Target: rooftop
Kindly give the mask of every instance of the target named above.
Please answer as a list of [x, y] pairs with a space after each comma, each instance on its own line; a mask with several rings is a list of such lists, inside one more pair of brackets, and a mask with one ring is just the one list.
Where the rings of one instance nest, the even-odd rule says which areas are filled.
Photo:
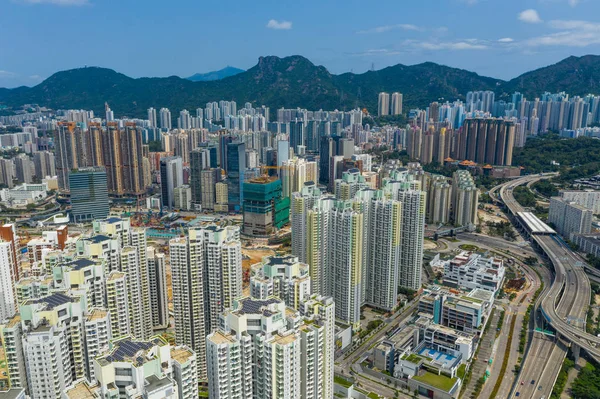
[[257, 314], [262, 313], [261, 309], [271, 304], [276, 304], [282, 302], [276, 298], [270, 298], [265, 300], [261, 300], [252, 298], [245, 298], [239, 301], [239, 306], [237, 310], [240, 314]]
[[106, 310], [100, 309], [93, 309], [87, 316], [87, 320], [89, 321], [93, 321], [102, 319], [106, 317], [108, 313]]
[[171, 349], [171, 358], [179, 363], [184, 363], [188, 361], [190, 357], [194, 356], [194, 352], [193, 352], [189, 349], [186, 347], [177, 347]]
[[85, 382], [81, 381], [73, 386], [73, 387], [65, 391], [65, 393], [69, 399], [96, 399], [101, 397], [94, 392], [95, 386], [91, 387]]
[[296, 337], [295, 334], [291, 333], [290, 334], [284, 335], [274, 335], [273, 343], [276, 343], [280, 345], [287, 345], [296, 341]]
[[55, 293], [48, 296], [42, 298], [29, 300], [25, 304], [39, 304], [37, 303], [47, 304], [47, 310], [51, 310], [59, 306], [72, 302], [75, 299], [62, 293]]
[[147, 359], [148, 351], [155, 346], [162, 346], [165, 342], [159, 338], [155, 338], [148, 341], [138, 341], [128, 337], [114, 342], [114, 347], [111, 353], [103, 358], [108, 362], [133, 362], [137, 367], [145, 363]]
[[439, 389], [446, 392], [450, 392], [456, 383], [458, 379], [457, 377], [451, 378], [444, 375], [439, 375], [429, 372], [425, 371], [423, 374], [414, 376], [413, 379]]
[[23, 391], [23, 389], [19, 388], [13, 388], [15, 389], [10, 389], [7, 391], [0, 391], [0, 399], [15, 399], [19, 397], [19, 396]]
[[67, 266], [69, 266], [74, 270], [79, 270], [86, 267], [91, 266], [96, 264], [96, 263], [86, 258], [80, 258], [78, 259], [73, 261], [67, 264]]
[[232, 337], [220, 331], [216, 331], [216, 332], [211, 335], [210, 335], [209, 339], [213, 342], [217, 344], [223, 344], [234, 343], [235, 341]]
[[537, 216], [530, 212], [518, 212], [517, 215], [526, 225], [529, 230], [534, 234], [556, 234], [556, 232], [545, 223], [540, 220]]
[[155, 375], [152, 375], [148, 377], [147, 376], [146, 381], [145, 390], [150, 393], [163, 388], [173, 385], [173, 381], [167, 376], [160, 378]]

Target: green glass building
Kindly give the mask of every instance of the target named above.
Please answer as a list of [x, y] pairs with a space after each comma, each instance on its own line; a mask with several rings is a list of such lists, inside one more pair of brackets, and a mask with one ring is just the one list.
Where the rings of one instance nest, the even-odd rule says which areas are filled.
[[282, 185], [280, 180], [276, 178], [267, 176], [262, 176], [243, 183], [243, 233], [247, 235], [256, 236], [268, 236], [289, 222], [290, 199], [282, 196]]

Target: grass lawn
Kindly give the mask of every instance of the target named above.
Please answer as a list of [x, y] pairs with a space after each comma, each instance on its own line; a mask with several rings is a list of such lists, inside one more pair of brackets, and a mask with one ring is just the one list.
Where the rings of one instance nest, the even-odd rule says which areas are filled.
[[353, 385], [352, 383], [343, 378], [336, 375], [334, 377], [334, 382], [344, 387], [344, 388], [348, 388]]
[[459, 248], [466, 251], [472, 252], [476, 252], [480, 249], [477, 246], [468, 244], [461, 244], [463, 245], [459, 245]]
[[426, 372], [420, 376], [414, 376], [413, 379], [417, 381], [425, 383], [442, 390], [448, 392], [453, 387], [457, 380], [457, 378], [451, 378], [443, 375], [439, 375], [428, 372]]
[[458, 369], [457, 372], [457, 376], [462, 379], [464, 379], [465, 374], [466, 370], [466, 364], [461, 364]]

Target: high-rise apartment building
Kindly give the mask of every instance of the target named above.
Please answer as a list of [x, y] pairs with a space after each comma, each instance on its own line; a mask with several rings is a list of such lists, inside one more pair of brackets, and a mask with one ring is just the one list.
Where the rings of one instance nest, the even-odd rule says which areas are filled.
[[272, 297], [265, 300], [246, 297], [235, 301], [233, 308], [222, 315], [222, 327], [207, 337], [207, 353], [209, 392], [210, 398], [265, 398], [274, 397], [299, 398], [323, 398], [332, 396], [333, 374], [332, 374], [334, 342], [332, 334], [334, 306], [331, 298], [314, 298], [324, 304], [322, 308], [314, 303], [306, 305], [304, 316], [287, 309], [283, 301]]
[[235, 227], [220, 228], [215, 226], [210, 226], [204, 229], [190, 231], [188, 237], [172, 239], [169, 244], [172, 275], [173, 303], [175, 323], [176, 343], [187, 345], [195, 351], [198, 357], [198, 379], [206, 380], [206, 334], [217, 329], [218, 316], [226, 307], [231, 306], [232, 300], [241, 294], [241, 245], [239, 239], [239, 229]]
[[317, 162], [295, 157], [284, 162], [280, 170], [280, 178], [282, 182], [283, 197], [291, 197], [292, 193], [302, 190], [303, 187], [306, 182], [318, 182], [318, 167]]
[[15, 271], [15, 263], [13, 251], [13, 243], [9, 241], [4, 241], [0, 239], [0, 321], [2, 321], [12, 317], [17, 312], [16, 304], [15, 289], [16, 277], [14, 273]]
[[349, 202], [338, 201], [329, 215], [329, 242], [327, 291], [336, 304], [336, 317], [341, 320], [357, 328], [360, 322], [360, 311], [363, 301], [363, 290], [364, 278], [363, 274], [364, 250], [363, 234], [365, 233], [364, 214], [354, 210]]
[[386, 183], [385, 188], [392, 198], [402, 203], [402, 230], [401, 237], [399, 286], [410, 288], [414, 290], [420, 289], [423, 257], [423, 246], [425, 222], [426, 204], [426, 192], [422, 191], [420, 181], [415, 180], [413, 176], [408, 174], [404, 171], [401, 172], [395, 171]]
[[427, 198], [428, 202], [427, 207], [427, 223], [434, 224], [447, 224], [450, 220], [450, 215], [452, 192], [452, 188], [448, 182], [448, 179], [444, 176], [433, 176], [430, 184]]
[[79, 153], [78, 142], [76, 131], [77, 128], [75, 122], [62, 122], [58, 124], [55, 140], [56, 169], [59, 189], [64, 190], [68, 190], [69, 186], [69, 173], [71, 170], [79, 167], [77, 154]]
[[172, 275], [173, 304], [176, 342], [179, 345], [187, 345], [198, 355], [198, 377], [201, 381], [206, 379], [206, 323], [204, 282], [205, 266], [203, 236], [201, 231], [190, 230], [188, 237], [172, 239], [169, 243], [169, 252]]
[[157, 113], [155, 108], [151, 107], [147, 110], [148, 119], [150, 128], [156, 128], [158, 127], [157, 122]]
[[274, 296], [284, 301], [287, 306], [295, 309], [299, 309], [300, 303], [309, 297], [311, 288], [310, 283], [309, 268], [307, 264], [300, 263], [297, 257], [288, 255], [286, 256], [274, 256], [266, 258], [261, 262], [252, 266], [252, 276], [250, 279], [250, 294], [253, 298], [265, 300], [270, 297]]
[[[308, 263], [307, 256], [308, 212], [313, 209], [316, 201], [320, 199], [322, 194], [314, 182], [308, 182], [297, 192], [292, 192], [290, 209], [291, 207], [292, 255], [297, 256], [300, 262]], [[319, 292], [317, 289], [311, 292]]]
[[167, 209], [174, 209], [175, 204], [174, 191], [175, 188], [183, 185], [183, 166], [181, 157], [172, 156], [170, 157], [161, 158], [160, 163], [161, 193], [162, 206]]
[[162, 329], [169, 327], [168, 298], [167, 283], [166, 260], [165, 255], [161, 253], [157, 253], [154, 247], [148, 246], [147, 251], [149, 286], [152, 314], [152, 325], [154, 329]]
[[457, 170], [453, 175], [451, 205], [451, 219], [456, 226], [475, 226], [478, 222], [477, 210], [478, 212], [479, 191], [471, 174], [466, 170]]
[[110, 316], [111, 324], [111, 333], [114, 338], [118, 338], [130, 335], [131, 331], [129, 311], [128, 288], [127, 289], [126, 273], [115, 270], [109, 273], [106, 279], [107, 307]]
[[379, 309], [392, 310], [397, 306], [397, 297], [400, 268], [400, 256], [403, 215], [401, 201], [386, 199], [383, 191], [367, 190], [357, 193], [354, 207], [362, 209], [365, 220], [365, 243], [364, 258], [365, 266], [363, 272], [364, 302]]
[[335, 179], [335, 189], [334, 191], [336, 199], [341, 200], [349, 200], [353, 198], [357, 192], [368, 187], [364, 177], [361, 173], [359, 169], [354, 168], [349, 170], [342, 173], [342, 179]]
[[160, 117], [160, 128], [163, 129], [167, 130], [171, 130], [172, 126], [172, 119], [170, 110], [166, 108], [161, 108], [159, 113]]
[[472, 119], [466, 119], [457, 137], [456, 150], [456, 158], [464, 160], [468, 160], [479, 163], [495, 165], [512, 165], [513, 151], [516, 133], [516, 128], [514, 122], [510, 120], [491, 118], [476, 118]]
[[390, 111], [390, 97], [389, 93], [381, 92], [378, 97], [378, 116], [385, 116], [389, 115]]
[[401, 115], [403, 111], [403, 96], [402, 94], [398, 92], [394, 92], [393, 94], [392, 92], [391, 103], [391, 114], [394, 115]]
[[550, 200], [550, 205], [549, 209], [548, 222], [553, 224], [557, 232], [567, 239], [572, 240], [573, 234], [589, 234], [592, 226], [593, 210], [584, 207], [572, 201], [559, 197], [552, 197]]
[[215, 331], [219, 324], [218, 319], [223, 310], [232, 306], [234, 299], [242, 295], [242, 258], [239, 228], [234, 226], [220, 227], [212, 225], [200, 230], [203, 237], [205, 264], [205, 296], [207, 305], [206, 312], [206, 331]]
[[34, 160], [35, 174], [37, 178], [41, 180], [47, 176], [55, 176], [56, 174], [55, 154], [51, 152], [47, 151], [41, 151], [34, 153]]

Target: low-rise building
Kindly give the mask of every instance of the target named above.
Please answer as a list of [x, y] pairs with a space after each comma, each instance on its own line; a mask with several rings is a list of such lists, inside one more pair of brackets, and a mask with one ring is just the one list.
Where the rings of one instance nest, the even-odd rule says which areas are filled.
[[466, 251], [463, 251], [451, 260], [444, 263], [444, 285], [465, 290], [482, 289], [494, 293], [501, 288], [505, 273], [505, 269], [502, 259], [493, 257], [484, 257], [483, 255]]

